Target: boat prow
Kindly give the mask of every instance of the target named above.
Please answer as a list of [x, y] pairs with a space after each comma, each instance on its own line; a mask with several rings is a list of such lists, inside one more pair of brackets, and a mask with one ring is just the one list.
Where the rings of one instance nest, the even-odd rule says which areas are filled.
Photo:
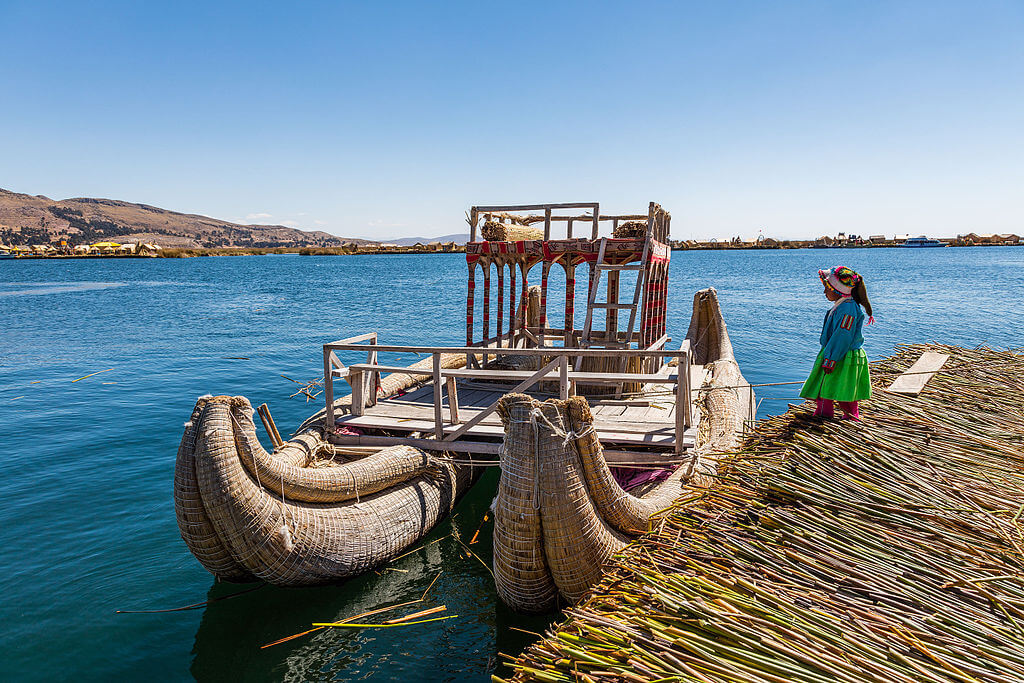
[[408, 445], [379, 449], [335, 449], [316, 428], [304, 431], [271, 454], [264, 450], [257, 439], [251, 405], [244, 397], [200, 397], [186, 426], [177, 457], [174, 496], [179, 529], [186, 544], [203, 566], [220, 579], [235, 581], [262, 580], [283, 586], [325, 583], [362, 573], [397, 555], [427, 534], [473, 483], [472, 468], [452, 464]]
[[[498, 595], [513, 609], [525, 612], [547, 612], [556, 606], [560, 597], [572, 603], [582, 598], [601, 577], [604, 564], [636, 535], [647, 531], [654, 517], [684, 494], [714, 482], [717, 454], [736, 448], [751, 412], [752, 394], [737, 365], [714, 288], [696, 293], [688, 336], [699, 384], [694, 402], [699, 415], [695, 448], [682, 460], [665, 458], [676, 470], [639, 496], [622, 488], [606, 462], [588, 402], [582, 397], [541, 402], [526, 395], [506, 395], [499, 410], [505, 427], [502, 470], [495, 510], [494, 566]], [[651, 399], [665, 398], [654, 390], [648, 390]]]

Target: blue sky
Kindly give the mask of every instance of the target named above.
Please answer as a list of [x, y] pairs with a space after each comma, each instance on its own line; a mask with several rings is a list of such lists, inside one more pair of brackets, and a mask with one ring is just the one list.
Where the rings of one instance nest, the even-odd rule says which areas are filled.
[[58, 198], [81, 196], [111, 197], [242, 222], [280, 223], [370, 239], [461, 232], [464, 212], [471, 204], [600, 200], [604, 212], [643, 211], [651, 199], [673, 211], [673, 238], [752, 237], [808, 238], [837, 232], [951, 235], [961, 232], [1024, 232], [1024, 2], [931, 2], [331, 3], [0, 2], [0, 188]]

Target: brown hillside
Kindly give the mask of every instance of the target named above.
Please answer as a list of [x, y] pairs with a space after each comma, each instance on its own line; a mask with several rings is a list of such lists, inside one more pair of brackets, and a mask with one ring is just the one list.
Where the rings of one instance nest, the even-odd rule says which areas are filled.
[[21, 194], [0, 189], [0, 244], [19, 245], [56, 243], [64, 237], [73, 245], [109, 240], [121, 242], [151, 242], [167, 247], [268, 247], [339, 246], [343, 244], [371, 244], [371, 241], [339, 237], [318, 231], [305, 231], [278, 225], [240, 225], [200, 215], [180, 213], [146, 205], [108, 199], [76, 198], [55, 201], [46, 197]]

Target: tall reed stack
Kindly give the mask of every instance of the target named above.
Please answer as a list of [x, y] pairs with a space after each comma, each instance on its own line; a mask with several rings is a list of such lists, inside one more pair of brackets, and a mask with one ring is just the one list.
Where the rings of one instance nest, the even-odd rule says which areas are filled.
[[[900, 347], [892, 358], [873, 364], [876, 396], [864, 406], [864, 422], [818, 421], [803, 407], [766, 421], [721, 468], [717, 484], [678, 500], [655, 529], [620, 551], [597, 587], [564, 621], [512, 662], [515, 681], [748, 681], [756, 683], [811, 682], [1024, 681], [1024, 357], [1021, 353], [931, 345]], [[952, 355], [920, 396], [896, 396], [881, 391], [925, 349]]]

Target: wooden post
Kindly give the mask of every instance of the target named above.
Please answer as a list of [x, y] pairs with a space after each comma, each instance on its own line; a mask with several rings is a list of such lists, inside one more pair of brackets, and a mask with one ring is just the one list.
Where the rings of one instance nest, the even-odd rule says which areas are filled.
[[[379, 384], [379, 378], [380, 374], [379, 370], [375, 370], [365, 374], [365, 380], [368, 384], [366, 393], [369, 407], [377, 404], [377, 388]], [[377, 365], [377, 353], [376, 349], [370, 349], [367, 354], [367, 364]], [[376, 333], [370, 343], [373, 347], [376, 345]]]
[[[612, 344], [618, 341], [618, 327], [619, 309], [610, 306], [606, 311], [606, 322], [605, 326], [606, 332], [606, 343]], [[610, 304], [619, 304], [619, 279], [620, 271], [608, 271], [607, 280], [607, 292], [606, 301]]]
[[563, 355], [559, 357], [559, 375], [560, 399], [565, 400], [569, 398], [568, 365], [568, 356]]
[[543, 347], [545, 344], [546, 329], [548, 324], [546, 312], [547, 300], [548, 277], [552, 261], [544, 260], [542, 264], [541, 290], [540, 307], [539, 332], [538, 336], [539, 342], [539, 346]]
[[545, 211], [544, 239], [546, 241], [550, 240], [551, 222], [551, 216], [552, 212], [551, 208], [547, 208]]
[[365, 387], [364, 372], [358, 369], [350, 370], [350, 383], [352, 387], [352, 404], [351, 406], [352, 414], [356, 416], [361, 416], [365, 413], [366, 398], [364, 392]]
[[567, 239], [573, 239], [573, 225], [574, 219], [569, 218], [567, 222]]
[[458, 402], [457, 383], [455, 377], [447, 377], [446, 384], [451, 422], [458, 425], [461, 421], [459, 415], [459, 406]]
[[[490, 264], [489, 260], [481, 259], [481, 263], [484, 270], [484, 288], [483, 303], [482, 340], [486, 346], [487, 341], [490, 337]], [[483, 354], [482, 363], [486, 365], [489, 359], [487, 354]]]
[[685, 410], [684, 414], [685, 418], [684, 425], [687, 429], [692, 426], [692, 396], [691, 392], [692, 386], [692, 380], [691, 375], [692, 371], [691, 360], [691, 356], [688, 341], [685, 346], [687, 352], [684, 358], [685, 390]]
[[333, 393], [333, 366], [331, 357], [334, 352], [328, 348], [324, 348], [323, 355], [324, 381], [324, 389], [326, 405], [325, 422], [325, 429], [329, 434], [333, 429], [335, 422], [333, 404], [334, 400]]
[[510, 278], [508, 312], [508, 335], [509, 341], [508, 346], [511, 348], [516, 346], [516, 330], [517, 326], [516, 315], [517, 289], [516, 291], [517, 282], [516, 265], [513, 260], [509, 264]]
[[435, 437], [439, 440], [443, 439], [444, 435], [442, 409], [441, 385], [442, 381], [441, 374], [441, 354], [435, 351], [432, 355], [432, 364], [434, 407]]
[[505, 324], [505, 265], [504, 260], [500, 256], [495, 264], [498, 266], [498, 324], [495, 330], [495, 336], [498, 337], [498, 345], [502, 346], [502, 328]]
[[466, 333], [466, 346], [471, 346], [473, 342], [474, 314], [475, 278], [476, 264], [469, 264], [469, 273], [467, 287], [467, 307], [466, 318], [467, 322]]
[[474, 207], [472, 207], [470, 215], [470, 226], [471, 230], [470, 241], [475, 243], [476, 239], [477, 230], [478, 214], [478, 210]]
[[592, 235], [591, 240], [597, 240], [599, 235], [599, 221], [600, 217], [598, 204], [593, 207], [593, 216]]
[[573, 346], [574, 315], [575, 295], [575, 272], [576, 266], [566, 261], [563, 265], [566, 275], [565, 285], [566, 295], [564, 318], [564, 346], [569, 347]]

